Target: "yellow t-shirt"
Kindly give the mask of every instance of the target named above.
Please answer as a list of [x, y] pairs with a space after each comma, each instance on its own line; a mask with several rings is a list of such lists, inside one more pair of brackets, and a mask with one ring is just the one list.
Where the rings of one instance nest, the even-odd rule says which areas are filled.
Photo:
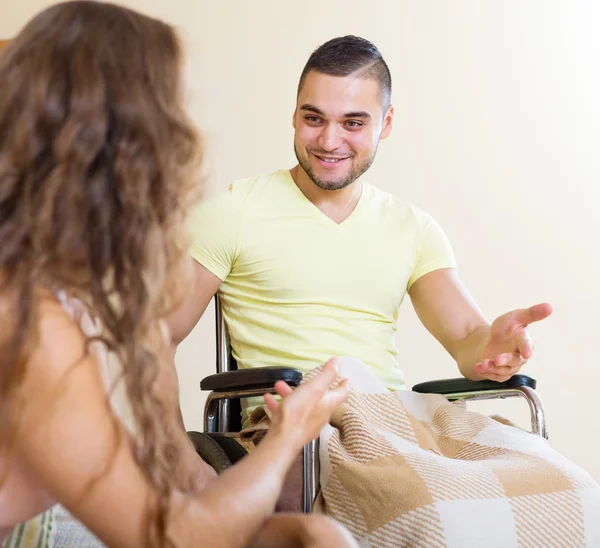
[[231, 340], [233, 356], [241, 368], [272, 366], [292, 367], [306, 372], [334, 356], [348, 356], [363, 361], [390, 390], [404, 389], [404, 375], [396, 361], [395, 334], [399, 308], [410, 286], [420, 277], [436, 269], [455, 267], [455, 260], [449, 242], [438, 224], [426, 213], [363, 181], [361, 198], [352, 214], [340, 224], [336, 224], [307, 199], [296, 185], [288, 169], [235, 182], [228, 191], [201, 204], [191, 221], [192, 255], [197, 261], [223, 281], [220, 291], [223, 312]]

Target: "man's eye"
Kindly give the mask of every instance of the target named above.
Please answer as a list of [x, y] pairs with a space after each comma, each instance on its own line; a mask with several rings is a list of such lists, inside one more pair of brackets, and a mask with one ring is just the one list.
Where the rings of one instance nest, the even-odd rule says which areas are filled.
[[318, 123], [320, 122], [320, 118], [316, 116], [306, 116], [306, 120], [311, 123]]
[[347, 126], [353, 129], [355, 129], [361, 127], [362, 127], [363, 124], [361, 122], [354, 120], [348, 120], [346, 123]]

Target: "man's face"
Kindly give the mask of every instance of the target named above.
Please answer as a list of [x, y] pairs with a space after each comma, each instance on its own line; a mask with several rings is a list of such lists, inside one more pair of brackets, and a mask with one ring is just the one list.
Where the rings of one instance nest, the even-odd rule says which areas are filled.
[[386, 112], [382, 112], [381, 95], [378, 83], [372, 79], [360, 79], [354, 76], [336, 77], [312, 71], [307, 75], [299, 95], [293, 121], [295, 132], [294, 144], [296, 156], [300, 165], [315, 184], [325, 190], [337, 190], [349, 185], [361, 176], [373, 162], [379, 141], [389, 135], [392, 125], [393, 107], [389, 107]]

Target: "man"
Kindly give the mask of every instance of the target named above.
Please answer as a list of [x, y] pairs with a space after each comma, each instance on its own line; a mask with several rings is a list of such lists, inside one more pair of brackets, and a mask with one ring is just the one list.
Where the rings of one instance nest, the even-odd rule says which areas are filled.
[[[234, 355], [240, 367], [289, 366], [307, 372], [335, 355], [351, 356], [364, 362], [391, 391], [404, 388], [404, 377], [395, 360], [394, 335], [399, 308], [407, 292], [422, 323], [455, 359], [462, 374], [469, 379], [504, 381], [515, 375], [532, 355], [532, 345], [526, 326], [551, 314], [548, 303], [506, 313], [489, 325], [459, 279], [452, 250], [441, 228], [430, 216], [363, 181], [363, 175], [373, 163], [379, 143], [391, 133], [393, 117], [390, 71], [377, 48], [366, 40], [349, 35], [326, 42], [311, 55], [300, 77], [293, 121], [295, 132], [294, 143], [298, 166], [234, 183], [227, 192], [202, 204], [191, 226], [195, 283], [184, 306], [169, 321], [175, 344], [181, 341], [192, 329], [215, 294], [219, 290]], [[251, 409], [260, 401], [250, 401]]]
[[[442, 396], [430, 397], [401, 390], [406, 382], [395, 358], [394, 337], [399, 308], [407, 292], [422, 323], [456, 360], [460, 372], [469, 379], [507, 380], [521, 369], [533, 352], [526, 326], [551, 314], [548, 303], [506, 313], [488, 324], [458, 277], [451, 247], [441, 228], [430, 216], [365, 182], [363, 176], [373, 162], [379, 142], [391, 133], [393, 117], [390, 72], [377, 48], [364, 39], [348, 36], [329, 41], [312, 54], [300, 77], [294, 120], [297, 166], [233, 183], [227, 192], [202, 204], [191, 224], [195, 282], [183, 307], [169, 321], [175, 343], [185, 338], [218, 290], [234, 356], [240, 367], [289, 366], [308, 372], [334, 356], [347, 356], [356, 360], [341, 360], [341, 374], [356, 380], [354, 391], [321, 434], [321, 490], [328, 514], [344, 524], [363, 545], [535, 546], [596, 545], [600, 538], [595, 517], [600, 509], [600, 487], [586, 474], [554, 451], [542, 439], [447, 403]], [[255, 397], [244, 404], [245, 425], [252, 424], [262, 413], [250, 414], [263, 400]], [[293, 487], [299, 478], [292, 470], [288, 476]], [[399, 391], [398, 398], [390, 398], [386, 390]], [[575, 526], [561, 534], [562, 523]]]

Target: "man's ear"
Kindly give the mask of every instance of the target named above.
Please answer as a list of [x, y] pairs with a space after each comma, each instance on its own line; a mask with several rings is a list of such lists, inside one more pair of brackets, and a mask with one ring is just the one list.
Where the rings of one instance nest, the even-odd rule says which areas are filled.
[[296, 122], [297, 108], [296, 108], [293, 113], [293, 117], [292, 122], [293, 128], [296, 129]]
[[392, 131], [394, 115], [394, 109], [393, 105], [390, 105], [387, 110], [383, 120], [382, 130], [381, 132], [380, 139], [384, 139], [388, 137]]

